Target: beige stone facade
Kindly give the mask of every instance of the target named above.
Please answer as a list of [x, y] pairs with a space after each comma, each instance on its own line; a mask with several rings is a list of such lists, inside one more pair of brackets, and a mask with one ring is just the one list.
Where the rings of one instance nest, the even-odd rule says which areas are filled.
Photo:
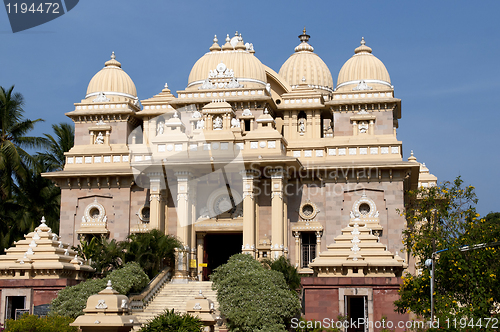
[[358, 216], [376, 215], [377, 221], [363, 229], [372, 242], [375, 238], [383, 247], [387, 258], [403, 266], [396, 253], [402, 251], [401, 234], [406, 222], [398, 211], [404, 208], [406, 190], [422, 185], [433, 185], [437, 180], [412, 156], [408, 162], [402, 159], [402, 142], [397, 139], [398, 122], [401, 117], [401, 100], [396, 97], [387, 69], [363, 40], [339, 72], [336, 85], [328, 67], [315, 52], [304, 29], [295, 51], [278, 72], [264, 65], [258, 58], [252, 44], [244, 43], [242, 36], [237, 34], [220, 46], [216, 37], [211, 47], [193, 66], [185, 89], [173, 94], [166, 84], [159, 94], [139, 102], [134, 84], [114, 56], [89, 84], [85, 99], [75, 104], [75, 109], [67, 114], [75, 123], [75, 147], [66, 154], [66, 165], [63, 171], [44, 175], [58, 183], [62, 190], [60, 235], [65, 242], [77, 244], [81, 236], [103, 235], [123, 241], [129, 234], [156, 228], [180, 238], [186, 247], [178, 252], [176, 277], [204, 278], [231, 254], [243, 252], [258, 258], [286, 256], [304, 273], [314, 273], [308, 264], [327, 249]]

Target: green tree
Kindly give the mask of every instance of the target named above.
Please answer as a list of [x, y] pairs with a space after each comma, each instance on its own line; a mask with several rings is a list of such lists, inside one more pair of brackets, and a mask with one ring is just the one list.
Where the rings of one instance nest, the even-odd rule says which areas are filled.
[[139, 332], [162, 332], [166, 331], [173, 332], [200, 332], [203, 326], [201, 320], [187, 313], [183, 314], [177, 313], [172, 309], [171, 311], [167, 310], [162, 314], [157, 316], [143, 327]]
[[53, 124], [52, 127], [55, 137], [49, 134], [43, 134], [47, 140], [47, 151], [37, 155], [43, 160], [49, 172], [50, 171], [59, 171], [63, 169], [65, 162], [65, 157], [64, 153], [69, 151], [74, 145], [74, 130], [73, 126], [67, 123], [61, 123], [57, 124]]
[[[409, 203], [405, 212], [408, 227], [403, 233], [405, 247], [409, 255], [415, 257], [420, 274], [415, 275], [407, 274], [403, 277], [404, 282], [400, 290], [400, 298], [395, 304], [399, 313], [412, 312], [425, 317], [430, 317], [430, 271], [424, 267], [425, 260], [431, 257], [433, 252], [444, 250], [435, 258], [435, 286], [434, 293], [435, 315], [442, 320], [466, 317], [475, 320], [495, 315], [495, 303], [500, 303], [500, 285], [497, 278], [500, 272], [500, 265], [495, 263], [500, 261], [500, 252], [496, 247], [487, 245], [471, 247], [476, 244], [486, 244], [500, 241], [500, 224], [497, 214], [490, 214], [485, 218], [480, 219], [475, 208], [477, 201], [473, 186], [463, 186], [463, 180], [459, 177], [452, 183], [446, 182], [439, 186], [408, 192]], [[465, 250], [467, 246], [473, 250]]]
[[81, 239], [79, 246], [72, 248], [77, 251], [79, 256], [88, 261], [91, 267], [95, 269], [95, 275], [101, 277], [120, 267], [123, 263], [123, 244], [113, 239], [109, 240], [102, 236], [95, 236], [88, 241]]
[[[24, 119], [23, 114], [24, 97], [19, 93], [13, 93], [14, 86], [7, 90], [0, 86], [0, 250], [9, 247], [14, 241], [19, 239], [22, 235], [30, 230], [25, 222], [22, 222], [23, 214], [23, 206], [20, 201], [24, 198], [19, 196], [21, 191], [29, 188], [22, 188], [23, 182], [30, 182], [34, 173], [38, 167], [35, 159], [23, 149], [30, 148], [39, 148], [44, 146], [46, 142], [44, 138], [28, 136], [28, 134], [41, 119], [33, 120]], [[35, 222], [40, 220], [41, 216], [35, 218]]]
[[282, 256], [275, 260], [271, 260], [267, 259], [262, 262], [265, 267], [272, 270], [277, 271], [282, 273], [285, 279], [285, 281], [291, 290], [299, 290], [301, 287], [301, 278], [296, 267], [291, 264], [289, 259], [283, 256]]
[[33, 157], [23, 149], [28, 148], [39, 148], [45, 145], [46, 141], [44, 138], [27, 136], [37, 122], [44, 121], [41, 119], [33, 120], [23, 119], [24, 112], [23, 108], [24, 102], [23, 96], [19, 93], [13, 93], [14, 85], [8, 91], [0, 86], [0, 199], [6, 199], [11, 197], [13, 188], [16, 179], [22, 179], [26, 177], [28, 173], [27, 167], [32, 163]]
[[227, 319], [227, 324], [231, 331], [247, 332], [253, 332], [257, 331], [268, 332], [286, 331], [292, 318], [299, 315], [300, 309], [300, 303], [296, 292], [290, 290], [286, 283], [282, 273], [264, 268], [260, 262], [245, 254], [238, 254], [231, 257], [227, 263], [217, 268], [211, 276], [213, 287], [217, 292], [217, 297], [220, 307], [221, 314]]
[[175, 260], [175, 253], [174, 249], [181, 247], [181, 242], [175, 237], [170, 235], [166, 235], [161, 231], [155, 229], [148, 232], [129, 235], [128, 240], [121, 243], [124, 253], [124, 262], [134, 261], [138, 262], [151, 279], [165, 266], [172, 265]]
[[87, 300], [91, 295], [96, 294], [105, 288], [108, 280], [111, 280], [113, 289], [122, 294], [127, 295], [131, 293], [140, 292], [150, 281], [138, 263], [131, 262], [112, 272], [104, 279], [91, 279], [74, 286], [65, 288], [58, 292], [58, 296], [51, 303], [51, 310], [49, 315], [56, 315], [67, 316], [75, 318], [83, 314], [83, 309], [85, 308]]

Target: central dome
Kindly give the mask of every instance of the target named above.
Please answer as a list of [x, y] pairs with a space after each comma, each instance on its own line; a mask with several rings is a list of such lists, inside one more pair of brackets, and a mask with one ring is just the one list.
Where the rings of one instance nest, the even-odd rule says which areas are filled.
[[[187, 89], [194, 90], [202, 88], [206, 89], [211, 88], [221, 88], [225, 84], [233, 84], [228, 86], [233, 88], [240, 87], [264, 87], [267, 83], [265, 67], [254, 54], [253, 45], [248, 43], [244, 45], [241, 34], [236, 36], [231, 40], [227, 34], [226, 42], [221, 48], [217, 43], [218, 41], [216, 36], [209, 52], [204, 55], [196, 62], [191, 71], [189, 76]], [[237, 43], [235, 41], [236, 37]]]
[[333, 92], [333, 79], [330, 70], [320, 57], [314, 53], [314, 48], [310, 45], [308, 43], [310, 36], [306, 34], [305, 27], [303, 33], [303, 34], [299, 36], [301, 43], [295, 49], [295, 53], [288, 58], [279, 71], [279, 74], [293, 87], [304, 84], [312, 88]]

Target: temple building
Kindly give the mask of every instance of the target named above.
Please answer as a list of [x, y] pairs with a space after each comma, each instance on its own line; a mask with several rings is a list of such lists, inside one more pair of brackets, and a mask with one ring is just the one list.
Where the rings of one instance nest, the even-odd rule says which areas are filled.
[[[192, 68], [185, 88], [174, 95], [166, 84], [158, 95], [139, 101], [135, 85], [113, 53], [102, 69], [91, 79], [84, 99], [75, 104], [75, 109], [65, 114], [75, 122], [75, 145], [66, 155], [64, 171], [45, 174], [62, 188], [60, 231], [61, 241], [77, 245], [80, 239], [103, 235], [121, 241], [130, 234], [159, 229], [180, 239], [185, 247], [178, 252], [175, 277], [179, 280], [207, 279], [212, 270], [225, 262], [232, 254], [243, 252], [260, 259], [286, 256], [304, 273], [316, 278], [397, 278], [408, 265], [408, 257], [403, 257], [402, 233], [406, 221], [400, 214], [405, 205], [405, 191], [420, 185], [434, 185], [437, 179], [412, 156], [407, 160], [403, 160], [402, 143], [396, 136], [401, 115], [401, 100], [396, 97], [388, 70], [363, 40], [340, 70], [335, 83], [327, 64], [315, 53], [304, 28], [298, 46], [277, 72], [259, 61], [253, 44], [244, 42], [241, 34], [228, 35], [220, 45], [217, 36]], [[343, 299], [335, 305], [349, 310]], [[367, 293], [365, 302], [374, 296]]]

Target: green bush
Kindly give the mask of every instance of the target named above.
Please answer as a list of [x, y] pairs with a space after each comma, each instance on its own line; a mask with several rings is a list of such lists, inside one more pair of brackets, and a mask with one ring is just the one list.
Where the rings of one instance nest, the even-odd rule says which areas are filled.
[[298, 316], [300, 311], [300, 303], [297, 293], [290, 290], [286, 283], [282, 273], [266, 269], [257, 261], [248, 255], [238, 254], [231, 257], [227, 263], [217, 268], [211, 276], [213, 287], [217, 292], [217, 297], [220, 307], [221, 314], [227, 319], [227, 324], [231, 331], [246, 332], [260, 331], [265, 332], [284, 332], [293, 317]]
[[202, 322], [196, 317], [192, 316], [189, 314], [182, 314], [176, 313], [173, 309], [170, 311], [166, 310], [164, 313], [156, 317], [140, 330], [140, 332], [162, 332], [166, 331], [171, 332], [200, 332], [203, 326]]
[[286, 257], [282, 256], [275, 260], [266, 259], [262, 262], [265, 267], [272, 270], [277, 271], [282, 273], [285, 279], [285, 281], [291, 290], [297, 290], [301, 288], [301, 278], [296, 267], [291, 264], [289, 260]]
[[104, 279], [95, 279], [86, 281], [74, 286], [66, 288], [60, 291], [57, 297], [51, 303], [51, 308], [50, 315], [56, 315], [67, 316], [75, 318], [83, 314], [83, 310], [86, 306], [87, 299], [92, 295], [97, 293], [106, 288], [107, 280], [111, 280], [113, 288], [120, 293], [126, 295], [135, 292], [139, 292], [149, 283], [149, 279], [137, 262], [131, 262], [126, 264], [121, 268], [112, 272]]
[[5, 332], [77, 332], [77, 327], [69, 326], [74, 320], [69, 317], [53, 316], [40, 318], [35, 315], [24, 314], [20, 319], [16, 320], [7, 320]]

